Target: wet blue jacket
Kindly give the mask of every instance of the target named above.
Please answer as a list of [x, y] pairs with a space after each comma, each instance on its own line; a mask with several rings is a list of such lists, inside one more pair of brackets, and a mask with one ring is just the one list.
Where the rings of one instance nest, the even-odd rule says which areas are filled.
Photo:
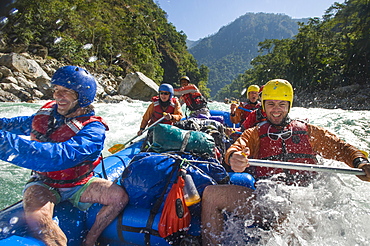
[[[72, 138], [64, 142], [54, 143], [32, 141], [19, 136], [21, 135], [30, 136], [32, 128], [32, 122], [34, 115], [30, 116], [23, 116], [11, 118], [0, 118], [0, 159], [4, 161], [9, 162], [18, 166], [42, 172], [58, 171], [73, 167], [84, 161], [95, 161], [99, 156], [104, 147], [105, 134], [106, 128], [101, 122], [91, 122], [84, 127]], [[56, 119], [56, 124], [64, 124], [65, 117], [57, 113], [55, 109], [53, 113]], [[94, 115], [94, 112], [86, 115], [87, 116]]]

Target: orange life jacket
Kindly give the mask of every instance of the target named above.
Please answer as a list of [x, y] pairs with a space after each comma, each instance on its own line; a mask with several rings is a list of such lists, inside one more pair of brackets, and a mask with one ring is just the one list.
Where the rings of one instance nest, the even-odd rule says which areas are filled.
[[[54, 118], [52, 116], [53, 106], [55, 105], [55, 101], [51, 101], [46, 104], [38, 111], [34, 117], [32, 124], [31, 140], [34, 140], [42, 142], [62, 142], [66, 141], [77, 134], [84, 126], [92, 122], [97, 121], [102, 122], [108, 130], [108, 127], [102, 118], [97, 116], [85, 116], [74, 118], [59, 127], [54, 129], [50, 129], [49, 124]], [[74, 167], [59, 171], [45, 172], [36, 172], [37, 176], [49, 186], [57, 188], [65, 188], [72, 187], [86, 183], [93, 175], [92, 170], [102, 161], [100, 156], [96, 161], [86, 161], [79, 164]]]

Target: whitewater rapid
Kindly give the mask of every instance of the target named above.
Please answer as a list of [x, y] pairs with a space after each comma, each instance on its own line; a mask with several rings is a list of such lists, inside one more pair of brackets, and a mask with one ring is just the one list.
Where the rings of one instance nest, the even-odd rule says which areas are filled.
[[[231, 222], [228, 224], [229, 228], [224, 235], [227, 239], [227, 245], [246, 245], [246, 238], [258, 235], [261, 239], [253, 244], [273, 246], [278, 245], [370, 245], [370, 207], [368, 199], [370, 195], [370, 183], [359, 180], [356, 176], [342, 174], [322, 173], [316, 182], [308, 187], [298, 187], [279, 185], [267, 182], [260, 184], [260, 187], [267, 187], [257, 202], [274, 211], [273, 217], [285, 213], [287, 218], [280, 227], [269, 231], [261, 231], [245, 227], [249, 223], [248, 220]], [[313, 109], [293, 107], [290, 114], [291, 118], [308, 119], [310, 123], [322, 126], [334, 133], [342, 139], [362, 150], [370, 152], [370, 111], [357, 111], [334, 109], [311, 108]], [[108, 148], [117, 143], [123, 143], [137, 134], [141, 118], [150, 102], [134, 101], [115, 104], [95, 104], [96, 113], [101, 116], [107, 121], [110, 128], [107, 134], [103, 156], [109, 156]], [[3, 208], [21, 199], [23, 186], [29, 177], [30, 170], [19, 168], [6, 162], [0, 161], [0, 182], [2, 189], [0, 200], [0, 207]], [[0, 109], [1, 117], [10, 117], [33, 114], [44, 102], [34, 103], [0, 103]], [[211, 109], [222, 110], [229, 110], [229, 105], [223, 103], [213, 102], [209, 104]], [[320, 159], [322, 164], [329, 166], [346, 167], [346, 165], [337, 161]]]

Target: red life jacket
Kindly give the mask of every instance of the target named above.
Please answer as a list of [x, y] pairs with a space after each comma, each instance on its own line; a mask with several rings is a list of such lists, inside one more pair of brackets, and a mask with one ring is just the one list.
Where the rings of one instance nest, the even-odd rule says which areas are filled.
[[252, 127], [256, 125], [260, 122], [268, 120], [266, 118], [266, 114], [263, 110], [262, 112], [262, 108], [257, 108], [257, 109], [251, 112], [246, 119], [242, 124], [242, 127], [244, 130]]
[[[301, 121], [293, 120], [284, 129], [292, 129], [292, 136], [285, 140], [280, 138], [277, 140], [272, 140], [268, 135], [268, 131], [275, 133], [280, 132], [272, 125], [266, 121], [259, 123], [259, 132], [260, 144], [259, 153], [257, 159], [271, 160], [300, 163], [317, 164], [316, 153], [313, 151], [309, 141], [309, 137], [307, 133], [307, 124]], [[316, 173], [312, 172], [295, 170], [287, 170], [264, 167], [256, 167], [255, 172], [256, 177], [268, 177], [274, 174], [283, 172], [293, 180], [305, 179], [307, 176], [311, 177]]]
[[[248, 102], [244, 102], [241, 106], [242, 108], [247, 109], [253, 111], [259, 108], [261, 108], [261, 104], [262, 103], [258, 102], [255, 104], [250, 103], [249, 99]], [[242, 110], [241, 123], [240, 121], [241, 125], [247, 118], [247, 117], [252, 113], [241, 109]]]
[[[53, 105], [55, 105], [55, 101], [51, 101], [44, 105], [36, 114], [32, 123], [32, 127], [31, 140], [34, 140], [42, 142], [62, 142], [66, 141], [77, 134], [84, 126], [92, 122], [97, 121], [102, 122], [108, 131], [108, 127], [102, 118], [97, 116], [86, 116], [74, 118], [57, 128], [50, 131], [49, 127], [50, 123], [54, 119], [51, 115], [53, 110]], [[46, 172], [36, 172], [37, 176], [49, 186], [57, 188], [67, 188], [85, 184], [93, 175], [92, 171], [100, 162], [102, 158], [100, 157], [94, 161], [86, 161], [79, 164], [74, 167], [60, 171]]]
[[200, 92], [195, 92], [197, 93], [188, 93], [183, 95], [182, 97], [189, 110], [194, 111], [198, 110], [202, 108], [205, 108], [207, 105], [206, 99], [204, 98]]
[[[163, 117], [163, 112], [173, 114], [175, 110], [176, 105], [176, 101], [177, 99], [175, 97], [171, 98], [171, 100], [169, 106], [164, 110], [160, 104], [159, 98], [158, 96], [154, 96], [152, 99], [152, 100], [154, 104], [154, 111], [152, 115], [150, 120], [150, 124], [154, 123], [155, 122], [159, 119]], [[173, 125], [173, 122], [165, 119], [160, 122], [163, 124], [168, 124]]]

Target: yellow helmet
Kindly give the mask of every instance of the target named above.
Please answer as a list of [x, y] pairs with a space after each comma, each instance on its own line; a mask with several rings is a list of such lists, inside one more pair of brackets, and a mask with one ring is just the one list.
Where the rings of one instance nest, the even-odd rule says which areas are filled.
[[263, 88], [261, 97], [262, 105], [263, 110], [265, 110], [264, 105], [264, 101], [267, 100], [276, 100], [289, 101], [290, 103], [289, 108], [289, 112], [292, 106], [294, 95], [292, 86], [287, 80], [279, 79], [275, 79], [267, 82]]
[[260, 88], [258, 85], [250, 85], [247, 90], [246, 96], [248, 99], [248, 96], [249, 92], [254, 91], [259, 92]]
[[182, 81], [180, 80], [187, 80], [190, 84], [190, 80], [188, 76], [183, 76], [178, 80]]

